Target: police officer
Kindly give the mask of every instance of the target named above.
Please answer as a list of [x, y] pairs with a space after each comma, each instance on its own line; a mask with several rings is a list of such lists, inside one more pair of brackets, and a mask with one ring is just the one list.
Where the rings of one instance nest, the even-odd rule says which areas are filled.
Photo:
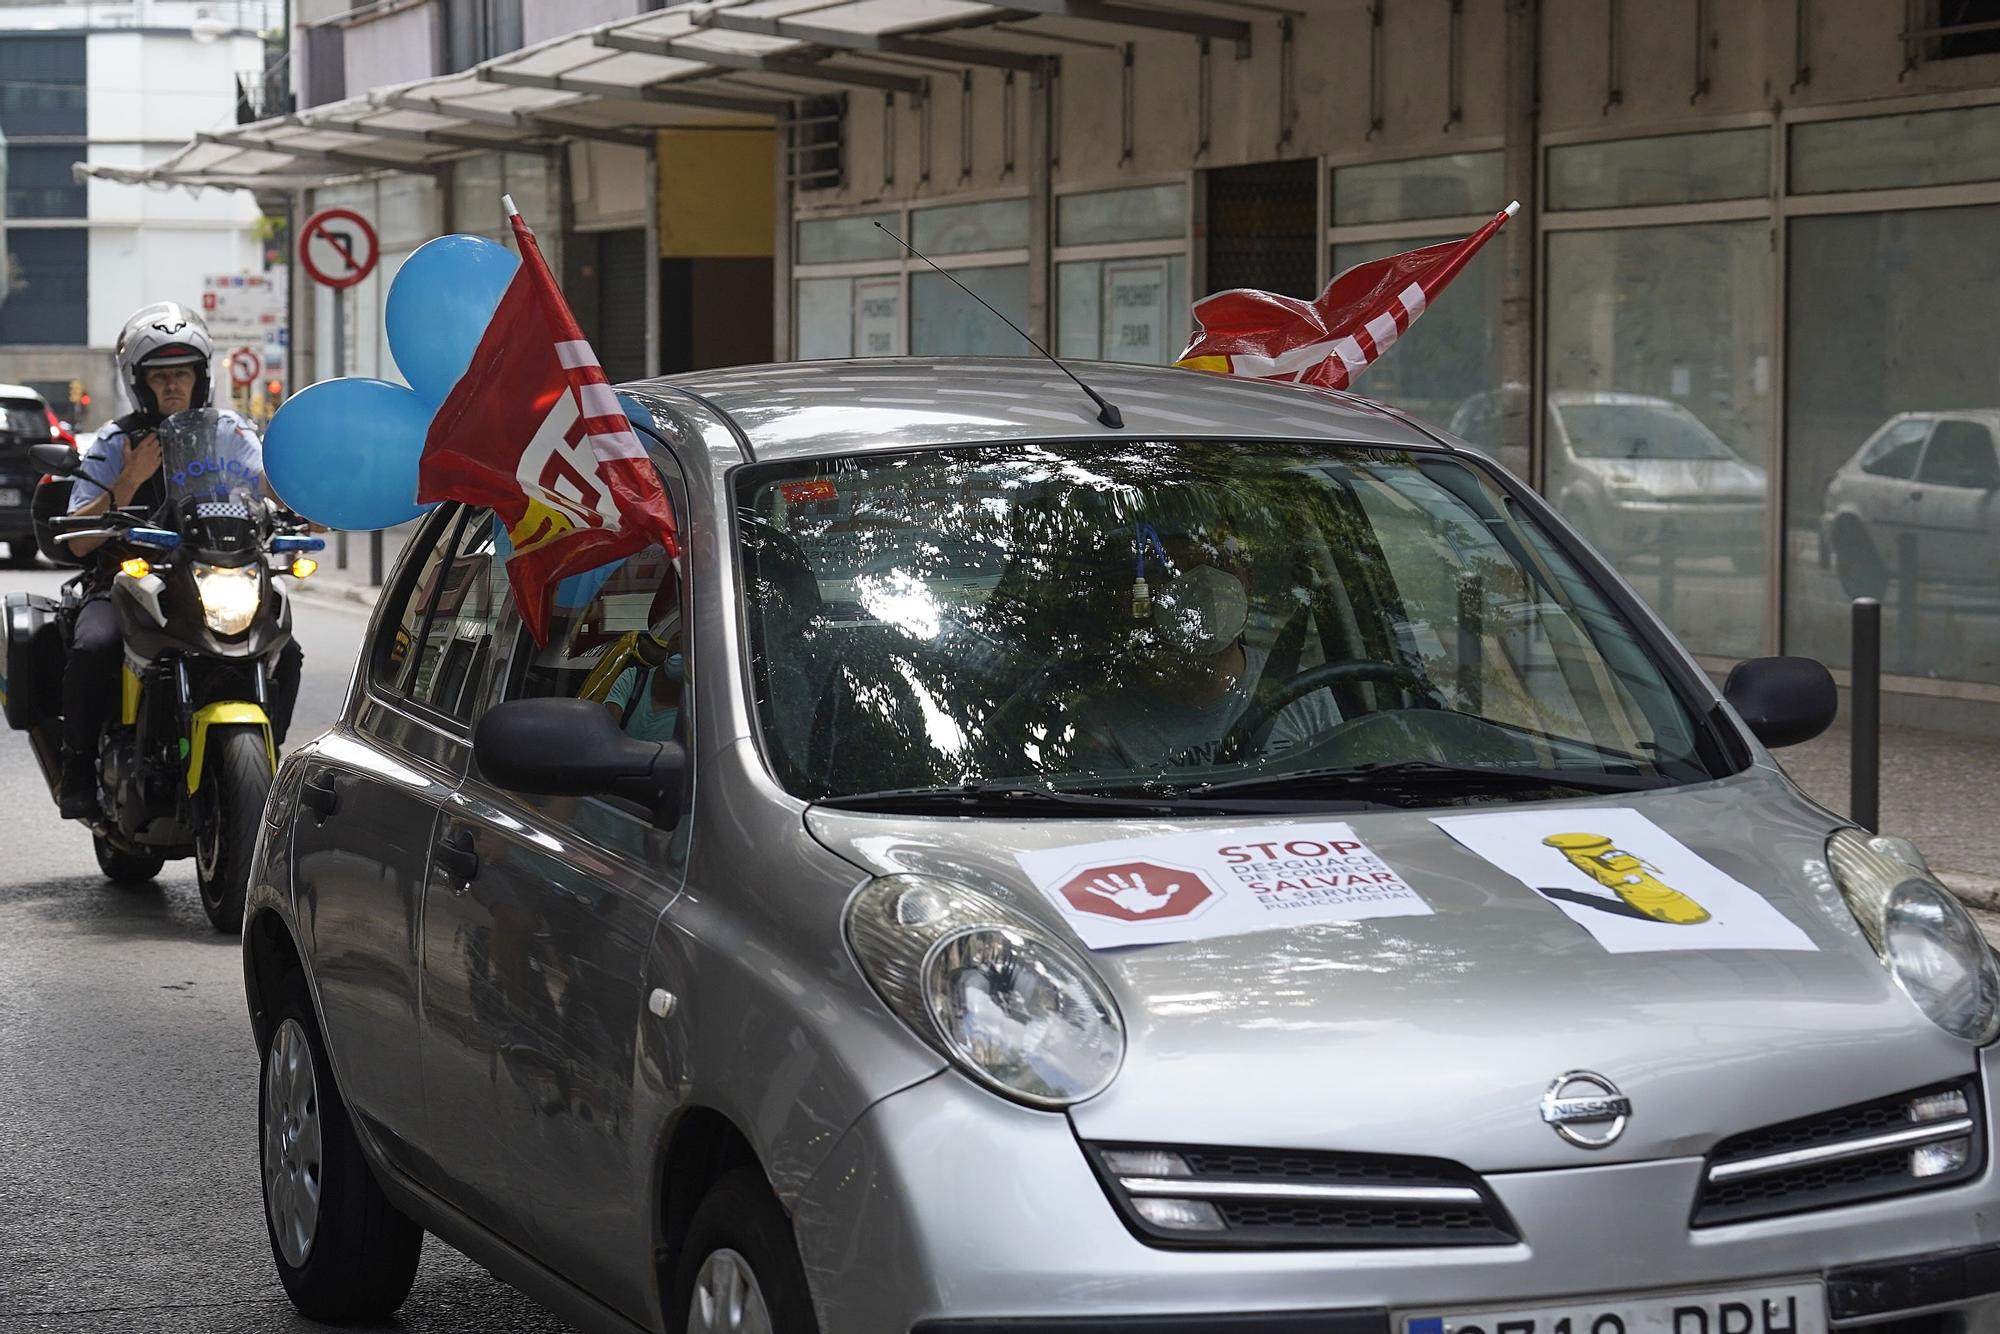
[[[136, 408], [101, 430], [84, 457], [69, 500], [71, 515], [90, 515], [135, 505], [154, 512], [166, 501], [157, 428], [169, 415], [208, 406], [214, 344], [200, 316], [178, 303], [164, 302], [141, 307], [124, 324], [115, 349], [119, 374]], [[68, 543], [71, 554], [87, 564], [85, 598], [75, 621], [64, 680], [63, 777], [59, 801], [62, 818], [95, 819], [100, 815], [95, 773], [98, 737], [109, 711], [122, 654], [118, 622], [109, 595], [113, 570], [106, 555], [93, 556], [105, 539], [81, 538]], [[274, 671], [273, 733], [282, 742], [297, 692], [303, 654], [294, 640], [282, 650]], [[255, 442], [251, 423], [226, 410], [222, 414]]]

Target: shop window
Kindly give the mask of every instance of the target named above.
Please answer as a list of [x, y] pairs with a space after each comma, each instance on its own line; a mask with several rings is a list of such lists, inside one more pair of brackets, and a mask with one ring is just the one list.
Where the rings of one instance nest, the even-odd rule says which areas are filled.
[[87, 155], [83, 141], [71, 145], [11, 145], [6, 148], [5, 215], [18, 218], [83, 218], [86, 214], [86, 187], [74, 178], [71, 165]]
[[[1992, 440], [2000, 422], [1993, 386], [1993, 348], [2000, 345], [2000, 312], [1990, 295], [2000, 284], [2000, 205], [1807, 217], [1794, 220], [1789, 233], [1785, 649], [1846, 665], [1850, 598], [1865, 595], [1882, 599], [1884, 670], [1899, 675], [2000, 684], [2000, 509], [1990, 488]], [[1899, 447], [1894, 469], [1881, 469], [1880, 429], [1905, 413], [1931, 429], [1914, 478]]]
[[1770, 192], [1769, 130], [1752, 128], [1563, 146], [1549, 149], [1547, 194], [1550, 211], [1683, 204], [1764, 197]]
[[1026, 199], [1017, 199], [941, 206], [916, 210], [912, 215], [913, 246], [926, 255], [974, 253], [1027, 248], [1029, 237], [1029, 207]]
[[1695, 652], [1749, 657], [1765, 651], [1767, 598], [1766, 473], [1772, 426], [1770, 318], [1772, 264], [1768, 222], [1748, 221], [1553, 233], [1549, 238], [1545, 293], [1548, 397], [1543, 406], [1545, 494], [1590, 537]]
[[1056, 200], [1057, 244], [1063, 246], [1183, 239], [1186, 231], [1186, 188], [1180, 183], [1064, 195]]
[[841, 188], [845, 181], [845, 156], [846, 98], [840, 95], [803, 99], [798, 116], [789, 123], [791, 152], [788, 164], [789, 183], [798, 190], [828, 190]]
[[43, 36], [10, 30], [0, 45], [0, 126], [17, 140], [31, 136], [83, 136], [87, 133], [86, 47], [83, 35]]
[[[910, 342], [913, 355], [1017, 356], [1031, 353], [1019, 335], [940, 273], [923, 270], [910, 274]], [[1028, 322], [1028, 268], [1023, 264], [954, 270], [953, 277], [1023, 328]]]
[[860, 356], [896, 356], [902, 351], [902, 280], [899, 274], [801, 279], [795, 284], [797, 341], [795, 356], [805, 360]]
[[1932, 186], [2000, 179], [2000, 104], [1909, 114], [1799, 124], [1791, 130], [1790, 186], [1793, 193], [1818, 193]]
[[1187, 298], [1186, 259], [1179, 255], [1067, 262], [1057, 265], [1059, 356], [1158, 365], [1171, 364], [1184, 349], [1192, 323]]
[[874, 224], [879, 223], [893, 233], [900, 234], [900, 218], [895, 211], [846, 217], [804, 220], [797, 223], [795, 263], [799, 265], [896, 259], [903, 253], [894, 240]]
[[1332, 222], [1337, 227], [1498, 212], [1506, 203], [1503, 175], [1503, 153], [1488, 152], [1446, 155], [1402, 161], [1337, 167], [1332, 172]]
[[2000, 0], [1931, 0], [1925, 7], [1931, 35], [1926, 44], [1925, 57], [1933, 61], [1972, 57], [2000, 52]]

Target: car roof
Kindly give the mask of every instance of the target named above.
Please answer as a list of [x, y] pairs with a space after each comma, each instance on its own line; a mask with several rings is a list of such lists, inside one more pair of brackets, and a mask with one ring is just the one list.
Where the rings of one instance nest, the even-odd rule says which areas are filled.
[[46, 405], [40, 393], [31, 388], [20, 385], [0, 383], [0, 397], [13, 398], [27, 398]]
[[1091, 401], [1049, 361], [1025, 358], [905, 358], [798, 362], [694, 372], [624, 385], [626, 392], [670, 406], [678, 390], [697, 395], [733, 423], [759, 461], [1007, 440], [1234, 437], [1453, 448], [1387, 408], [1348, 394], [1172, 368], [1093, 362], [1067, 364], [1120, 410], [1123, 430], [1103, 428]]

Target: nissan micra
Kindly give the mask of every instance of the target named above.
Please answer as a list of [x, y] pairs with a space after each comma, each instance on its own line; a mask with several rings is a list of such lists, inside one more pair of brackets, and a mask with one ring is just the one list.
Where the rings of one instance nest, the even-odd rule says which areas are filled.
[[1356, 397], [1164, 369], [1079, 367], [1123, 416], [1114, 429], [1046, 362], [903, 360], [716, 371], [626, 387], [687, 543], [678, 563], [656, 547], [564, 583], [546, 644], [523, 632], [491, 514], [450, 504], [431, 512], [382, 596], [339, 722], [283, 764], [257, 846], [244, 948], [249, 1006], [262, 1061], [260, 1162], [273, 1257], [296, 1306], [327, 1320], [385, 1315], [405, 1298], [428, 1230], [582, 1327], [696, 1334], [1827, 1334], [1968, 1334], [2000, 1328], [2000, 1209], [1989, 1108], [2000, 1007], [1993, 954], [1911, 844], [1857, 830], [1800, 794], [1769, 754], [1827, 726], [1836, 698], [1824, 668], [1793, 658], [1739, 663], [1720, 690], [1598, 556], [1522, 482], [1450, 438]]

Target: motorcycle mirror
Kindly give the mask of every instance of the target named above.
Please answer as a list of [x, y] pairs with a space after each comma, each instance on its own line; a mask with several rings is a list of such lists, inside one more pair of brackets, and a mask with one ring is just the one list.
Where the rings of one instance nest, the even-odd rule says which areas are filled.
[[81, 468], [81, 457], [70, 446], [60, 443], [48, 443], [29, 446], [29, 455], [32, 462], [48, 474], [65, 477], [75, 475]]

